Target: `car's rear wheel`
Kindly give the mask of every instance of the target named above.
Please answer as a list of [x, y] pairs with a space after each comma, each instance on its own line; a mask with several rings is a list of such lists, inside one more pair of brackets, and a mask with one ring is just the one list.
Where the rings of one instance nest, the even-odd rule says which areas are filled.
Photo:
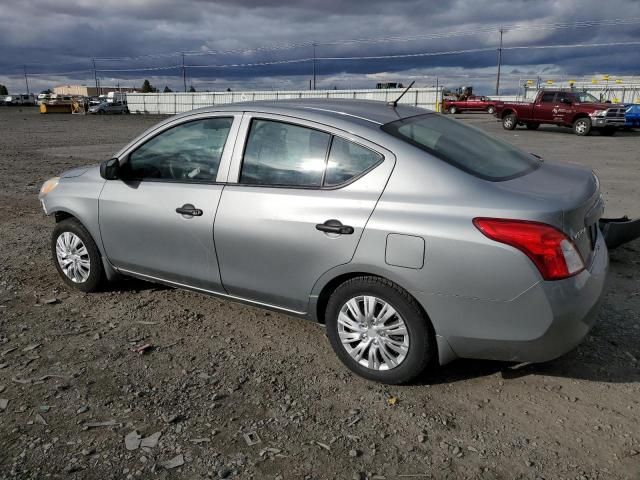
[[451, 114], [455, 114], [459, 112], [458, 111], [457, 107], [453, 106], [452, 105], [449, 109], [449, 113]]
[[517, 118], [515, 114], [512, 113], [507, 115], [502, 119], [502, 124], [504, 129], [509, 130], [513, 130], [516, 128], [517, 124]]
[[540, 124], [541, 123], [533, 122], [529, 122], [527, 123], [526, 124], [526, 128], [530, 130], [536, 130], [539, 128]]
[[56, 224], [51, 239], [51, 247], [54, 263], [64, 282], [69, 286], [84, 292], [96, 291], [105, 276], [100, 253], [92, 237], [82, 224], [76, 218], [68, 218]]
[[590, 134], [592, 126], [591, 120], [587, 117], [582, 117], [584, 118], [579, 118], [574, 122], [573, 127], [574, 133], [579, 136], [586, 136]]
[[399, 286], [389, 281], [378, 277], [363, 276], [351, 279], [339, 286], [330, 297], [325, 316], [328, 336], [333, 349], [344, 364], [357, 374], [368, 379], [389, 384], [399, 384], [408, 382], [423, 372], [436, 355], [436, 349], [433, 329], [428, 319], [414, 298]]
[[495, 112], [495, 107], [493, 106], [489, 106], [486, 111], [490, 114], [494, 114]]

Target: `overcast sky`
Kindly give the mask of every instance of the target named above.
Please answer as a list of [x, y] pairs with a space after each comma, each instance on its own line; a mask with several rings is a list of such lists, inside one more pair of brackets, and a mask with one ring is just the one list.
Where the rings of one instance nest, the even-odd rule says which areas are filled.
[[[306, 0], [289, 3], [273, 0], [22, 0], [11, 5], [5, 0], [0, 5], [0, 81], [16, 94], [25, 90], [22, 64], [26, 64], [32, 91], [67, 83], [93, 84], [92, 60], [95, 56], [98, 70], [166, 67], [181, 64], [182, 55], [163, 55], [173, 52], [196, 52], [253, 49], [257, 51], [185, 56], [187, 65], [230, 65], [312, 58], [314, 49], [307, 45], [276, 50], [263, 47], [318, 42], [317, 57], [367, 56], [486, 49], [491, 51], [387, 59], [317, 61], [318, 88], [374, 87], [377, 81], [415, 82], [420, 86], [443, 82], [450, 87], [472, 84], [482, 93], [493, 93], [497, 59], [498, 25], [531, 25], [612, 19], [640, 19], [640, 0], [451, 0], [447, 1], [387, 0]], [[640, 45], [581, 48], [504, 50], [503, 55], [504, 89], [513, 89], [520, 78], [535, 77], [536, 73], [549, 78], [588, 76], [594, 74], [631, 75], [640, 73]], [[200, 90], [308, 88], [313, 62], [244, 67], [187, 68], [187, 83]], [[634, 23], [576, 28], [507, 28], [503, 38], [505, 47], [640, 41], [640, 20]], [[182, 89], [182, 71], [178, 69], [130, 72], [98, 72], [103, 85], [139, 86], [146, 77], [159, 88]], [[342, 40], [422, 36], [442, 33], [439, 38], [417, 38], [398, 41], [346, 42]], [[132, 57], [160, 54], [152, 57], [110, 60], [105, 57]], [[56, 73], [82, 71], [86, 72], [56, 75]]]

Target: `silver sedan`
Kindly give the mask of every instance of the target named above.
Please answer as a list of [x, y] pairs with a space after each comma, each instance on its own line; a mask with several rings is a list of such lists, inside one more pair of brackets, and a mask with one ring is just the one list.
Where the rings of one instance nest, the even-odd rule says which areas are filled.
[[265, 103], [247, 103], [202, 109], [175, 116], [146, 131], [114, 156], [99, 165], [73, 169], [45, 182], [39, 196], [46, 214], [56, 218], [51, 244], [54, 263], [66, 285], [88, 292], [122, 274], [276, 310], [324, 324], [332, 347], [347, 367], [367, 378], [391, 384], [411, 381], [431, 364], [444, 364], [458, 357], [538, 362], [553, 359], [572, 349], [583, 339], [595, 321], [608, 267], [608, 251], [597, 223], [604, 209], [597, 177], [587, 168], [544, 161], [450, 118], [414, 107], [387, 105], [381, 102], [301, 100]]

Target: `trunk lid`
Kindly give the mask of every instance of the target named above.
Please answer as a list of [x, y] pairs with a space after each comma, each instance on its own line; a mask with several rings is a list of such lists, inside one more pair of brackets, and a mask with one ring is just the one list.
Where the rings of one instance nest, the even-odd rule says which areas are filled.
[[535, 202], [541, 211], [548, 213], [557, 212], [562, 220], [554, 226], [558, 227], [571, 239], [582, 256], [586, 267], [590, 267], [594, 251], [598, 228], [598, 222], [604, 211], [604, 204], [600, 193], [599, 182], [592, 170], [576, 165], [566, 164], [559, 164], [545, 161], [540, 168], [529, 174], [515, 179], [500, 183], [500, 188], [524, 197], [529, 201]]

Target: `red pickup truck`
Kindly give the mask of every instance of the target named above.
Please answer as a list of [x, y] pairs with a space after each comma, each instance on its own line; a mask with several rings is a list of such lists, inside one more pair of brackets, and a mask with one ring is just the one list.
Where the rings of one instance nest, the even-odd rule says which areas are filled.
[[496, 107], [496, 101], [491, 100], [484, 96], [470, 96], [466, 99], [462, 100], [452, 100], [444, 99], [443, 104], [442, 111], [453, 114], [465, 111], [486, 111], [487, 113], [494, 114]]
[[594, 96], [585, 92], [546, 89], [539, 91], [533, 102], [496, 102], [495, 115], [506, 130], [513, 130], [519, 125], [524, 125], [529, 129], [535, 130], [542, 124], [552, 124], [571, 127], [576, 135], [584, 136], [589, 135], [593, 129], [598, 129], [602, 135], [613, 135], [617, 129], [625, 126], [625, 106], [618, 104], [602, 103]]

